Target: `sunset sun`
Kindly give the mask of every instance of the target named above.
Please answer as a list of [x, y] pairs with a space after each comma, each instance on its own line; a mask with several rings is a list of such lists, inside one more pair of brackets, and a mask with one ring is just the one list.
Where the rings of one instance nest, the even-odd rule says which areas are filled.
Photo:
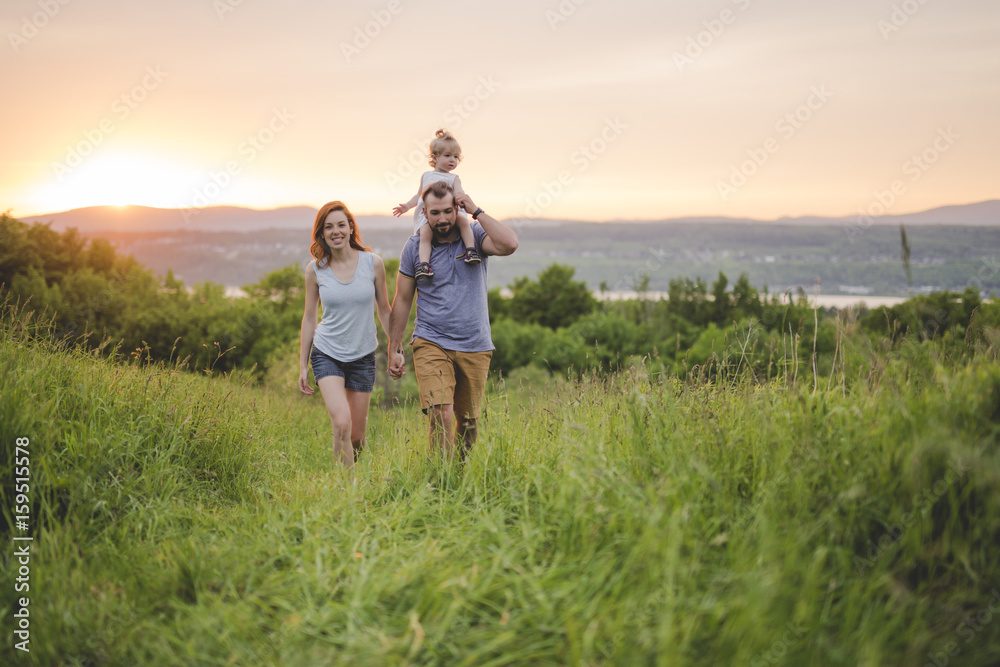
[[139, 205], [158, 207], [172, 207], [177, 205], [177, 199], [190, 189], [193, 175], [173, 164], [142, 155], [111, 155], [102, 157], [97, 157], [42, 188], [38, 198], [52, 211], [88, 206], [112, 205], [116, 206]]

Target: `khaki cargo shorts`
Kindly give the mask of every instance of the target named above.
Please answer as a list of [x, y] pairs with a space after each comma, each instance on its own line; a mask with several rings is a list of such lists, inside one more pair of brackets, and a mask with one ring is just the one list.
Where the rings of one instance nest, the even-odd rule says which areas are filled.
[[462, 352], [445, 350], [438, 345], [425, 339], [415, 337], [412, 342], [413, 360], [422, 410], [426, 413], [429, 407], [453, 404], [456, 419], [468, 418], [477, 419], [482, 405], [492, 351], [478, 352]]

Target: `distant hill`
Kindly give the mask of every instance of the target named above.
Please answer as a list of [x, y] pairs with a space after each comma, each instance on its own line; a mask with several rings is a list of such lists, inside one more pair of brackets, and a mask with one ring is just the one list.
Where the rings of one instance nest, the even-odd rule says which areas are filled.
[[[874, 217], [875, 224], [886, 224], [897, 225], [902, 222], [906, 226], [929, 225], [1000, 226], [1000, 199], [969, 204], [945, 206], [915, 213], [879, 216]], [[858, 223], [858, 215], [852, 216], [830, 217], [817, 216], [781, 217], [774, 220], [766, 220], [743, 218], [711, 217], [693, 217], [662, 219], [653, 221], [631, 220], [617, 220], [613, 222], [632, 223], [673, 223], [787, 225], [792, 226], [838, 226]]]
[[[230, 206], [215, 206], [197, 210], [165, 209], [140, 206], [99, 206], [21, 218], [27, 222], [51, 222], [53, 229], [60, 230], [74, 227], [84, 234], [120, 232], [200, 231], [205, 232], [232, 231], [252, 231], [268, 229], [299, 230], [311, 228], [317, 209], [306, 206], [299, 206], [262, 210]], [[876, 217], [875, 224], [897, 225], [901, 222], [907, 226], [930, 225], [1000, 226], [1000, 199], [970, 204], [946, 206], [915, 213]], [[806, 216], [802, 217], [783, 217], [776, 220], [763, 220], [704, 216], [647, 220], [613, 220], [608, 223], [630, 223], [657, 224], [668, 223], [815, 226], [838, 226], [857, 222], [857, 216], [835, 217]], [[362, 228], [373, 230], [407, 226], [409, 218], [397, 219], [391, 216], [358, 215]], [[547, 226], [573, 224], [570, 220], [531, 219], [530, 226]]]
[[270, 210], [259, 210], [233, 206], [215, 206], [202, 209], [168, 209], [139, 206], [97, 206], [70, 210], [64, 212], [21, 218], [25, 222], [52, 222], [53, 229], [59, 230], [74, 227], [84, 234], [113, 232], [162, 231], [249, 231], [265, 229], [299, 229], [310, 226], [316, 213], [316, 209], [304, 206], [286, 207]]
[[915, 225], [928, 224], [952, 224], [974, 226], [1000, 226], [1000, 200], [992, 200], [972, 204], [947, 206], [931, 209], [927, 211], [900, 216], [886, 216], [886, 219], [898, 219], [905, 224]]
[[[903, 224], [907, 226], [930, 225], [993, 226], [1000, 226], [1000, 199], [969, 204], [946, 206], [909, 214], [879, 216], [874, 218], [876, 224]], [[858, 222], [859, 215], [834, 218], [809, 216], [805, 217], [783, 217], [775, 221], [776, 224], [809, 225], [853, 224]]]

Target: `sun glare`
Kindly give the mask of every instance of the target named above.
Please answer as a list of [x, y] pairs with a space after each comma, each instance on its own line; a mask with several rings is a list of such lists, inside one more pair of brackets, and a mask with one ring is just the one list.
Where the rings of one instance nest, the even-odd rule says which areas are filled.
[[110, 205], [120, 207], [135, 205], [158, 207], [176, 207], [178, 195], [190, 189], [192, 175], [177, 166], [144, 156], [126, 155], [97, 157], [63, 176], [61, 181], [51, 183], [40, 189], [36, 198], [41, 207], [51, 212], [89, 206]]

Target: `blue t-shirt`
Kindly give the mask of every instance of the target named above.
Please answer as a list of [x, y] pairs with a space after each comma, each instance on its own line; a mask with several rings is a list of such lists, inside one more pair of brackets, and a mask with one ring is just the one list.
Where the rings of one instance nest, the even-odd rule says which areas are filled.
[[[433, 277], [416, 281], [416, 318], [413, 336], [428, 340], [447, 350], [465, 352], [493, 351], [488, 311], [487, 288], [487, 272], [488, 258], [482, 250], [482, 241], [487, 235], [479, 223], [473, 223], [472, 228], [477, 250], [482, 257], [482, 263], [470, 265], [463, 261], [465, 249], [460, 236], [449, 244], [432, 243], [430, 263], [434, 272]], [[419, 259], [419, 236], [409, 237], [401, 253], [399, 272], [412, 279]]]

